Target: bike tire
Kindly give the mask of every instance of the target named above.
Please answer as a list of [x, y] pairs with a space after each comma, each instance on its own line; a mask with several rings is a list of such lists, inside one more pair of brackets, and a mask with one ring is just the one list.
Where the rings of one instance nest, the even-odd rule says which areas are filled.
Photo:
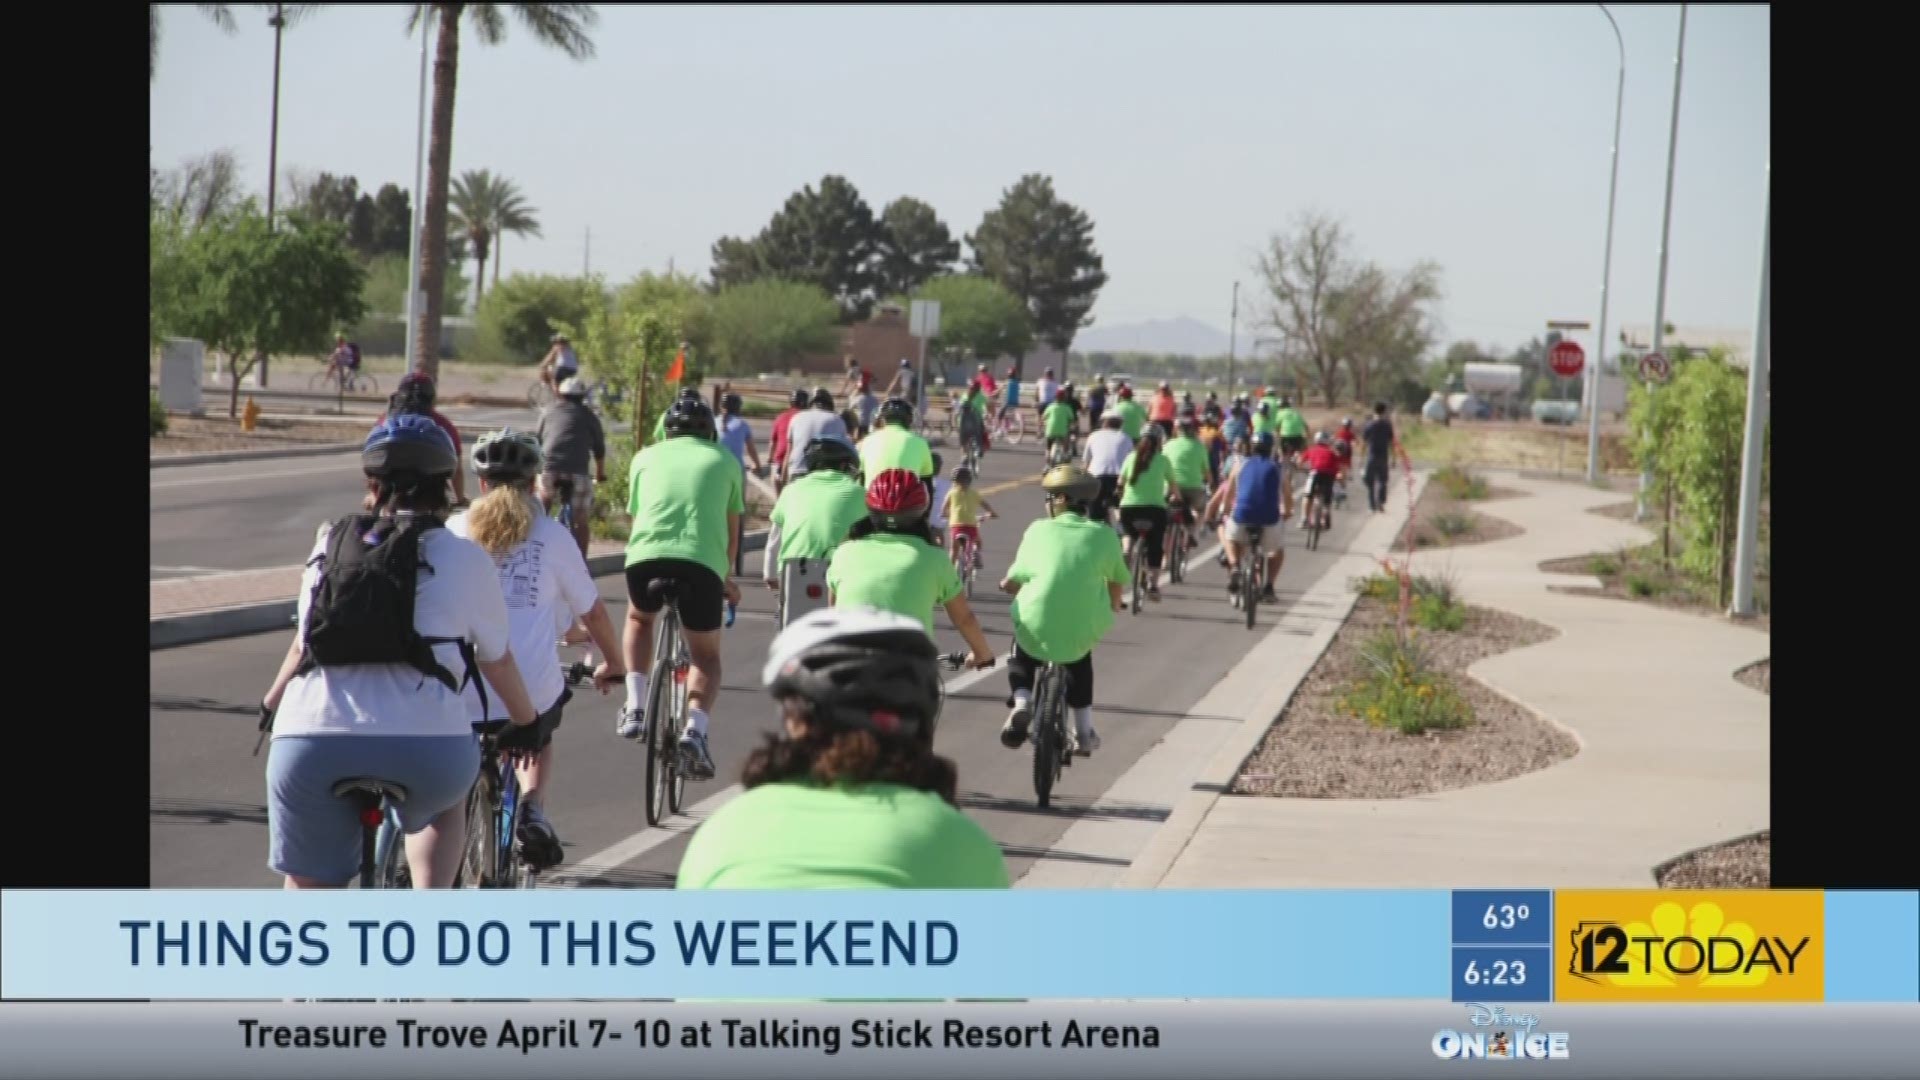
[[672, 667], [664, 656], [656, 659], [651, 670], [646, 707], [646, 765], [644, 786], [645, 814], [648, 826], [658, 826], [667, 815], [670, 781], [668, 774], [678, 747], [668, 740], [677, 738], [677, 733], [670, 731], [671, 719], [665, 707], [671, 696], [660, 688], [672, 678]]
[[[687, 728], [688, 689], [678, 670], [681, 661], [676, 660], [672, 685], [669, 698], [672, 703], [672, 726], [671, 730], [674, 740], [671, 745], [673, 766], [668, 777], [669, 811], [675, 815], [683, 811], [688, 776], [679, 763], [678, 737]], [[676, 628], [676, 654], [684, 652], [684, 644], [679, 641]]]
[[529, 389], [527, 395], [527, 402], [529, 407], [537, 411], [543, 409], [549, 402], [550, 392], [543, 382], [535, 382]]
[[381, 853], [377, 870], [375, 887], [382, 889], [412, 889], [411, 870], [405, 854], [405, 839], [397, 824], [395, 817], [390, 810], [382, 829], [384, 835], [384, 848]]
[[493, 804], [488, 777], [492, 774], [483, 762], [481, 775], [469, 792], [467, 806], [467, 835], [461, 864], [456, 876], [456, 887], [485, 889], [495, 887], [496, 869], [492, 863], [499, 844], [495, 835], [498, 813]]
[[1312, 504], [1309, 505], [1309, 523], [1307, 544], [1308, 550], [1317, 550], [1321, 529], [1317, 514]]
[[1024, 441], [1026, 434], [1025, 415], [1016, 413], [1004, 426], [1003, 434], [1010, 445], [1019, 445]]
[[379, 392], [379, 383], [372, 375], [360, 374], [354, 377], [351, 387], [352, 392], [378, 397]]
[[324, 371], [311, 377], [308, 384], [308, 391], [312, 393], [322, 393], [331, 391], [335, 385], [335, 378]]
[[1257, 546], [1253, 546], [1247, 563], [1248, 569], [1242, 576], [1242, 587], [1241, 606], [1243, 610], [1247, 629], [1252, 630], [1256, 623], [1258, 602], [1262, 587], [1263, 567], [1263, 555]]
[[1186, 526], [1177, 522], [1169, 526], [1173, 532], [1169, 538], [1167, 555], [1168, 563], [1168, 578], [1170, 583], [1177, 584], [1184, 582], [1185, 533]]
[[1048, 687], [1043, 685], [1038, 696], [1039, 708], [1033, 727], [1033, 780], [1037, 806], [1043, 810], [1049, 808], [1052, 790], [1060, 770], [1059, 759], [1063, 749], [1059, 742], [1059, 730], [1049, 708], [1051, 696]]
[[1128, 559], [1131, 581], [1130, 612], [1136, 616], [1141, 612], [1143, 597], [1143, 570], [1144, 558], [1143, 551], [1144, 541], [1136, 538], [1133, 550]]

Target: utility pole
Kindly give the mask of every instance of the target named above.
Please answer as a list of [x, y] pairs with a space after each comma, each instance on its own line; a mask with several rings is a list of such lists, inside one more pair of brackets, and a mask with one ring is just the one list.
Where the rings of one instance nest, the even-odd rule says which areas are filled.
[[589, 225], [585, 231], [585, 252], [583, 260], [583, 277], [591, 277], [590, 265], [591, 255], [591, 230]]
[[1233, 286], [1232, 299], [1232, 313], [1230, 317], [1230, 340], [1227, 377], [1228, 401], [1232, 401], [1234, 386], [1235, 358], [1237, 339], [1237, 301], [1239, 282], [1235, 281]]
[[[1679, 33], [1674, 65], [1674, 90], [1670, 124], [1669, 150], [1666, 176], [1662, 227], [1660, 244], [1655, 316], [1652, 332], [1652, 347], [1654, 352], [1662, 354], [1665, 329], [1665, 308], [1669, 242], [1676, 152], [1687, 5], [1681, 4]], [[1642, 470], [1636, 515], [1637, 520], [1644, 520], [1647, 512], [1647, 493], [1652, 478], [1648, 471]], [[1657, 386], [1649, 386], [1649, 393], [1656, 394], [1660, 392]]]
[[1761, 280], [1753, 350], [1749, 366], [1749, 379], [1735, 561], [1735, 574], [1730, 615], [1744, 616], [1755, 613], [1755, 583], [1762, 463], [1768, 414], [1770, 311], [1770, 167], [1769, 163], [1763, 227]]
[[435, 8], [427, 7], [420, 26], [420, 65], [416, 125], [416, 167], [411, 202], [411, 235], [406, 303], [406, 366], [409, 373], [423, 364], [424, 359], [418, 355], [419, 320], [423, 317], [425, 305], [420, 283], [421, 277], [420, 257], [424, 228], [424, 167], [427, 139], [428, 48]]
[[[1589, 381], [1590, 390], [1587, 399], [1589, 431], [1588, 436], [1587, 480], [1591, 483], [1598, 483], [1600, 479], [1599, 434], [1599, 418], [1604, 359], [1608, 346], [1608, 309], [1611, 259], [1618, 174], [1618, 155], [1624, 94], [1625, 56], [1624, 43], [1615, 20], [1604, 4], [1599, 4], [1600, 11], [1606, 16], [1615, 35], [1619, 53], [1619, 70], [1616, 93], [1616, 116], [1611, 153], [1611, 168], [1598, 333], [1595, 358]], [[1626, 376], [1623, 370], [1620, 375], [1623, 385]]]

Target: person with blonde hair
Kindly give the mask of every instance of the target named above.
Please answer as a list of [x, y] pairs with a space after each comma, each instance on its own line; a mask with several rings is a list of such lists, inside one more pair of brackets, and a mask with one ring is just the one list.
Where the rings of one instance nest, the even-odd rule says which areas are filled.
[[[526, 813], [517, 838], [524, 856], [537, 871], [560, 864], [563, 854], [555, 829], [543, 811], [553, 762], [552, 738], [570, 695], [558, 659], [556, 636], [579, 618], [605, 659], [594, 672], [594, 683], [603, 694], [622, 683], [625, 671], [612, 661], [621, 656], [620, 638], [581, 553], [562, 525], [544, 513], [534, 491], [535, 478], [540, 476], [545, 459], [537, 436], [509, 429], [484, 435], [473, 448], [472, 462], [483, 493], [470, 509], [448, 521], [448, 530], [477, 544], [493, 559], [508, 615], [509, 635], [529, 695], [540, 712], [537, 723], [510, 733], [500, 745], [518, 753], [518, 772]], [[485, 706], [477, 695], [467, 695], [469, 717], [477, 731], [498, 729], [502, 717], [497, 695], [488, 693]]]

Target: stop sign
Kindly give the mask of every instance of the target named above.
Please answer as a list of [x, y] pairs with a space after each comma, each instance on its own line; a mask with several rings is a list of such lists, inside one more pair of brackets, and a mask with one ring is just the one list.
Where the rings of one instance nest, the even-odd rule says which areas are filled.
[[1570, 340], [1563, 340], [1552, 347], [1549, 354], [1549, 364], [1553, 371], [1562, 378], [1570, 378], [1578, 375], [1584, 366], [1584, 351], [1580, 345]]

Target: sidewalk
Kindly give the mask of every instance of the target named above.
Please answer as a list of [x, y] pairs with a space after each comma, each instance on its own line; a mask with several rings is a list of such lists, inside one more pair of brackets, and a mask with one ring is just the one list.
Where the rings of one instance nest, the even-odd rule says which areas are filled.
[[1594, 584], [1589, 578], [1541, 573], [1539, 562], [1646, 541], [1645, 529], [1585, 512], [1624, 496], [1575, 484], [1501, 476], [1500, 484], [1527, 494], [1477, 505], [1478, 511], [1522, 526], [1524, 534], [1508, 540], [1413, 555], [1413, 569], [1450, 567], [1467, 602], [1512, 612], [1562, 631], [1551, 641], [1481, 660], [1468, 674], [1573, 732], [1582, 745], [1575, 757], [1541, 771], [1474, 788], [1395, 800], [1328, 800], [1221, 795], [1164, 870], [1127, 884], [1143, 887], [1652, 887], [1654, 866], [1695, 849], [1763, 829], [1769, 824], [1770, 700], [1733, 680], [1735, 670], [1770, 654], [1770, 635], [1717, 620], [1620, 600], [1553, 593], [1547, 585]]

